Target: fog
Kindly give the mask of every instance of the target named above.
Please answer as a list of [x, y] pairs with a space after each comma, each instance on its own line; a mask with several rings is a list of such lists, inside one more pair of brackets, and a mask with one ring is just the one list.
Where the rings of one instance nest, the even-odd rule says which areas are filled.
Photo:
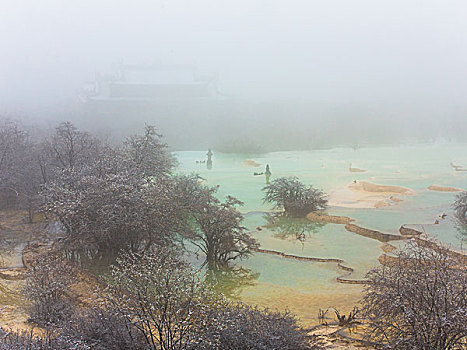
[[[0, 8], [0, 113], [5, 116], [46, 123], [58, 120], [72, 120], [82, 127], [111, 132], [117, 138], [147, 122], [157, 126], [175, 149], [199, 149], [211, 147], [227, 150], [245, 146], [253, 151], [323, 147], [345, 144], [384, 143], [443, 140], [466, 141], [467, 85], [467, 29], [465, 1], [385, 1], [363, 0], [344, 1], [204, 0], [101, 1], [82, 0], [2, 1]], [[189, 64], [216, 77], [217, 95], [212, 100], [194, 101], [168, 99], [171, 103], [98, 106], [90, 106], [78, 97], [84, 83], [95, 79], [96, 73], [109, 73], [118, 65], [150, 65], [154, 63], [173, 64]]]

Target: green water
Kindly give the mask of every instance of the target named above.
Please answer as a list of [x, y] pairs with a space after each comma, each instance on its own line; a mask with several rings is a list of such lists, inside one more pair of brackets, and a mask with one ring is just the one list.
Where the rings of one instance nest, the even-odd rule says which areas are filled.
[[[212, 169], [208, 169], [206, 164], [196, 162], [206, 159], [206, 152], [178, 152], [179, 172], [198, 172], [210, 186], [219, 185], [218, 197], [232, 195], [245, 202], [241, 210], [245, 215], [245, 224], [261, 244], [261, 248], [302, 256], [325, 258], [338, 258], [355, 270], [349, 278], [362, 279], [367, 271], [378, 264], [377, 258], [382, 252], [380, 242], [346, 231], [343, 225], [327, 224], [306, 232], [301, 241], [265, 227], [260, 232], [255, 228], [266, 224], [263, 212], [270, 211], [271, 206], [262, 202], [262, 189], [265, 185], [265, 176], [254, 176], [253, 172], [263, 172], [267, 163], [271, 166], [272, 179], [283, 176], [296, 176], [305, 183], [312, 184], [328, 193], [344, 187], [356, 180], [385, 185], [395, 185], [407, 187], [414, 191], [413, 195], [400, 197], [403, 201], [387, 207], [358, 209], [341, 206], [329, 207], [328, 214], [353, 217], [359, 225], [389, 233], [397, 233], [401, 224], [410, 224], [434, 237], [459, 249], [461, 245], [460, 235], [455, 226], [451, 205], [457, 193], [431, 191], [426, 188], [433, 184], [467, 189], [467, 172], [453, 171], [450, 163], [467, 166], [467, 144], [446, 144], [352, 149], [344, 148], [322, 150], [287, 152], [277, 152], [260, 155], [230, 154], [214, 153]], [[324, 308], [339, 305], [343, 307], [358, 300], [361, 290], [359, 285], [344, 285], [336, 282], [336, 277], [346, 274], [333, 263], [295, 261], [259, 253], [240, 263], [258, 274], [257, 284], [244, 290], [242, 294], [245, 300], [265, 306], [291, 309], [310, 324], [319, 307]], [[260, 167], [248, 167], [243, 163], [248, 158], [260, 164]], [[447, 213], [448, 217], [437, 225], [433, 224], [441, 213]], [[366, 169], [366, 172], [357, 173], [349, 171], [350, 162], [354, 168]]]

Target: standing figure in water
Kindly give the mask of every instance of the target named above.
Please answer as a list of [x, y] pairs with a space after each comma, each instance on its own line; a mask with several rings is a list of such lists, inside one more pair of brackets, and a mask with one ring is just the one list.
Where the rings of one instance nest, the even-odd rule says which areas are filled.
[[272, 175], [270, 171], [269, 164], [267, 164], [266, 167], [265, 174], [266, 180], [266, 184], [269, 184], [269, 180], [271, 175]]
[[210, 148], [206, 154], [207, 156], [207, 168], [208, 170], [212, 169], [212, 157], [213, 153]]

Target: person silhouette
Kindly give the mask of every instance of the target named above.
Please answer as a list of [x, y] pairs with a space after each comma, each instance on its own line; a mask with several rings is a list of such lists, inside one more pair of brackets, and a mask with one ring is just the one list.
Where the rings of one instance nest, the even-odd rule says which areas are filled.
[[269, 181], [270, 177], [272, 174], [270, 170], [269, 164], [267, 164], [266, 167], [265, 174], [264, 172], [266, 179], [266, 184], [269, 184]]
[[212, 159], [213, 153], [211, 149], [209, 149], [206, 155], [207, 155], [207, 168], [208, 170], [212, 169]]

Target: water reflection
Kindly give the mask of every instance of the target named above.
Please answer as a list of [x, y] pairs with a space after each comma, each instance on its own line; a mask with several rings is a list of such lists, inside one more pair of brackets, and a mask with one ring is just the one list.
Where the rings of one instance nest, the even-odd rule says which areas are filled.
[[273, 215], [269, 214], [264, 216], [266, 221], [267, 221], [266, 228], [274, 232], [274, 237], [285, 240], [297, 240], [304, 243], [312, 234], [319, 232], [322, 227], [326, 225], [326, 223], [314, 222], [304, 218], [292, 218], [282, 214]]
[[269, 164], [266, 165], [265, 176], [266, 180], [266, 184], [269, 184], [270, 180], [270, 178], [272, 174], [270, 170]]
[[210, 170], [212, 169], [212, 159], [213, 153], [211, 149], [209, 149], [206, 155], [207, 155], [207, 169]]
[[212, 268], [207, 268], [205, 278], [206, 282], [212, 285], [215, 291], [223, 294], [230, 299], [240, 299], [240, 295], [245, 287], [255, 285], [260, 274], [258, 272], [254, 272], [247, 268], [239, 266], [224, 266], [226, 267]]

